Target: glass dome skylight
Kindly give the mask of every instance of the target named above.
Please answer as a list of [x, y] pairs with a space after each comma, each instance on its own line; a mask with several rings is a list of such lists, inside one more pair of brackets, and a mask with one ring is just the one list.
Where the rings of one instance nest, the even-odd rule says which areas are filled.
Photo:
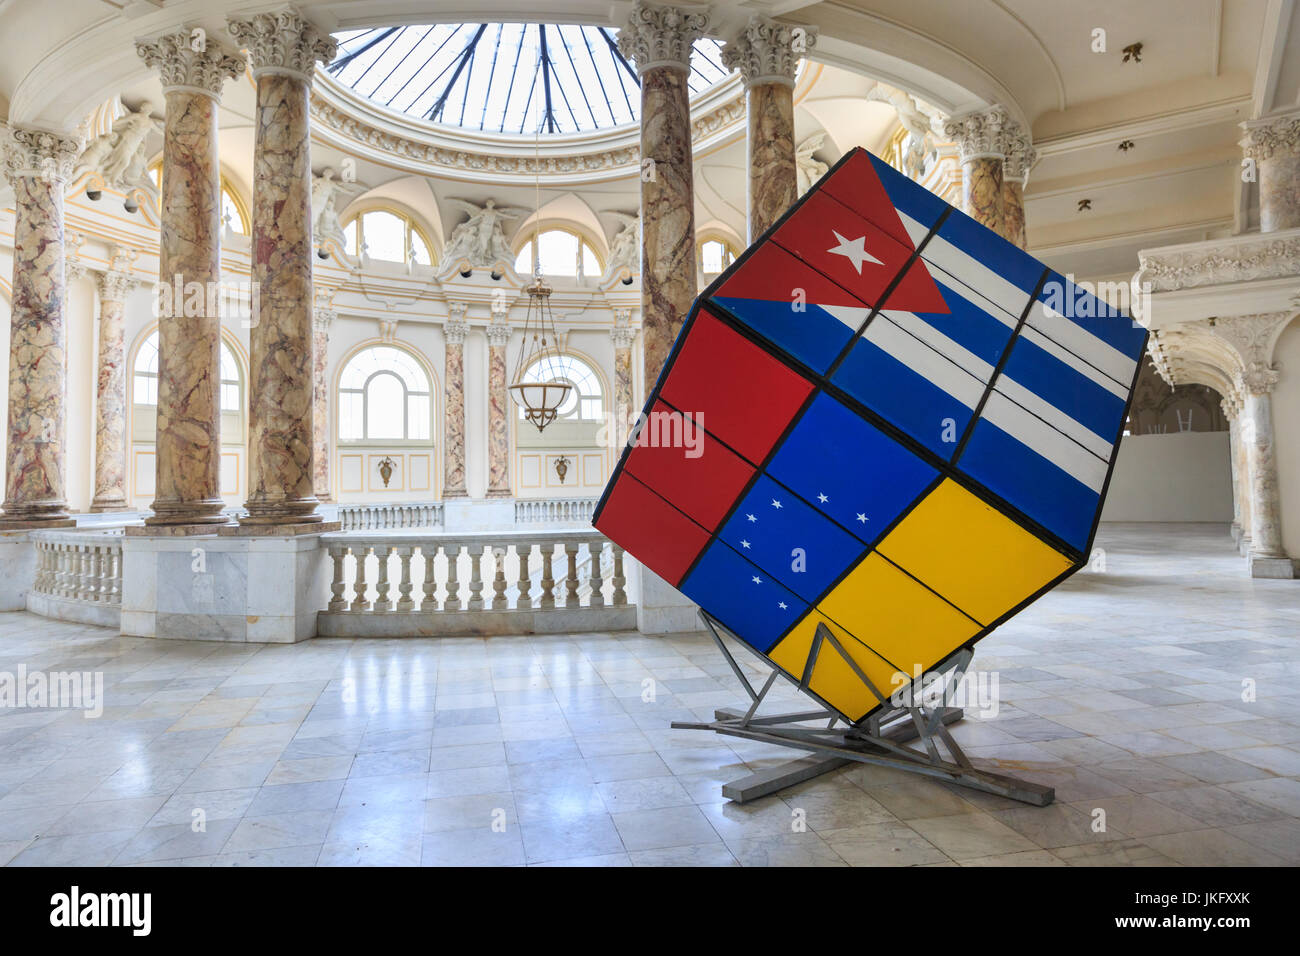
[[[479, 131], [531, 135], [588, 132], [631, 124], [639, 119], [640, 92], [635, 67], [617, 51], [616, 31], [603, 27], [528, 23], [465, 23], [376, 28], [336, 33], [339, 54], [325, 69], [339, 82], [380, 105], [425, 121]], [[727, 78], [718, 40], [702, 39], [694, 45], [688, 89], [694, 95]]]

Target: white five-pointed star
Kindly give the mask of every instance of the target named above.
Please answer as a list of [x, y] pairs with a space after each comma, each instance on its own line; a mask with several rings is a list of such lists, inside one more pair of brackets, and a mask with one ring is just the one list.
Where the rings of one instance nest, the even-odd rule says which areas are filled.
[[742, 539], [742, 547], [748, 550], [751, 546], [751, 543], [747, 540]]
[[761, 578], [755, 575], [752, 579], [753, 583], [760, 584], [762, 583]]
[[782, 506], [781, 502], [776, 499], [772, 499], [772, 506], [777, 509], [780, 509]]
[[819, 493], [818, 497], [819, 502], [824, 503], [828, 502], [828, 497], [823, 493]]
[[746, 515], [749, 522], [756, 522], [756, 516], [751, 513]]
[[851, 241], [832, 229], [833, 234], [838, 242], [837, 246], [827, 250], [828, 253], [844, 256], [852, 262], [858, 274], [861, 275], [864, 262], [872, 264], [884, 264], [865, 250], [865, 235]]
[[861, 523], [865, 523], [868, 519], [864, 513], [857, 513], [857, 520]]
[[779, 602], [779, 609], [783, 609], [781, 610], [787, 609], [788, 605], [784, 602]]

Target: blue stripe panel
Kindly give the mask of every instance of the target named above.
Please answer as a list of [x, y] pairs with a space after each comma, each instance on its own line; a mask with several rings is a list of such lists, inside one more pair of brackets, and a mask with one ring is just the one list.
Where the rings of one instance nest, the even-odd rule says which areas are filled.
[[1131, 318], [1057, 273], [1051, 272], [1039, 297], [1047, 307], [1064, 316], [1078, 326], [1132, 359], [1140, 360], [1145, 348], [1147, 330], [1135, 324]]
[[[956, 290], [958, 282], [936, 267], [929, 270], [952, 314], [915, 313], [919, 318], [991, 365], [996, 365], [1013, 333], [1014, 325], [1009, 326], [970, 301]], [[991, 303], [989, 308], [998, 308]]]
[[804, 600], [814, 602], [844, 571], [858, 560], [865, 549], [863, 544], [795, 495], [765, 475], [760, 475], [719, 533], [720, 537], [746, 558], [765, 570]]
[[695, 567], [678, 588], [681, 592], [719, 620], [739, 638], [761, 652], [768, 651], [807, 610], [807, 605], [766, 573], [739, 555], [723, 542], [716, 538], [708, 547]]
[[937, 471], [837, 400], [822, 392], [817, 396], [769, 462], [768, 473], [866, 543], [873, 544], [901, 512], [911, 504], [935, 478]]
[[960, 211], [954, 210], [936, 234], [941, 237], [1027, 293], [1033, 293], [1044, 271], [1044, 265], [1015, 245]]
[[965, 473], [1081, 552], [1086, 548], [1099, 503], [1099, 496], [1089, 488], [986, 420], [980, 420], [976, 425], [962, 455], [959, 468]]
[[725, 297], [715, 297], [712, 301], [718, 304], [739, 321], [817, 372], [824, 373], [856, 332], [819, 306], [809, 303], [803, 311], [795, 311], [791, 302]]
[[1106, 441], [1112, 443], [1116, 441], [1125, 416], [1125, 401], [1027, 339], [1018, 338], [1010, 353], [1002, 374], [1028, 389]]
[[970, 408], [868, 340], [860, 338], [829, 380], [945, 460], [950, 460], [973, 413]]
[[951, 208], [946, 202], [927, 189], [914, 182], [873, 154], [867, 154], [888, 196], [897, 208], [927, 228], [932, 227], [946, 208]]

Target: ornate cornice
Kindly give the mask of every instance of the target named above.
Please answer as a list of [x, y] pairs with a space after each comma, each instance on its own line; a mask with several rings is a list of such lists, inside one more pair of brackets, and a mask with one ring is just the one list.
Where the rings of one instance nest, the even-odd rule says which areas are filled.
[[317, 61], [329, 63], [337, 53], [337, 41], [303, 16], [296, 7], [287, 6], [279, 10], [246, 18], [227, 17], [228, 29], [234, 39], [248, 51], [255, 78], [265, 74], [278, 74], [294, 76], [310, 84]]
[[753, 16], [737, 38], [726, 43], [722, 51], [723, 64], [729, 69], [739, 70], [748, 86], [772, 83], [780, 83], [793, 87], [797, 62], [817, 42], [816, 28], [798, 26], [793, 27], [765, 17]]
[[619, 31], [618, 48], [623, 56], [634, 61], [638, 74], [643, 75], [652, 68], [666, 67], [688, 72], [693, 43], [705, 33], [710, 22], [708, 14], [695, 9], [664, 5], [652, 5], [636, 0], [626, 25]]
[[245, 60], [207, 38], [201, 51], [193, 50], [192, 35], [186, 30], [159, 36], [152, 40], [136, 39], [136, 52], [150, 68], [158, 68], [164, 92], [177, 91], [197, 92], [219, 101], [225, 80], [236, 78], [244, 72]]
[[1149, 283], [1152, 292], [1158, 292], [1257, 280], [1300, 276], [1300, 233], [1281, 236], [1267, 234], [1198, 243], [1187, 245], [1139, 252], [1140, 267], [1135, 279], [1139, 284]]
[[1004, 160], [1013, 152], [1020, 151], [1023, 145], [1028, 147], [1028, 137], [1003, 106], [994, 106], [987, 109], [951, 117], [943, 123], [943, 134], [958, 145], [960, 160], [963, 164], [981, 158], [993, 158]]
[[1239, 144], [1247, 156], [1257, 161], [1267, 160], [1277, 155], [1292, 155], [1300, 153], [1300, 111], [1287, 114], [1243, 122], [1241, 125], [1246, 134]]
[[47, 131], [15, 126], [8, 129], [3, 142], [3, 163], [5, 176], [12, 184], [19, 178], [36, 177], [47, 183], [67, 183], [82, 149], [82, 142], [77, 136], [52, 133]]

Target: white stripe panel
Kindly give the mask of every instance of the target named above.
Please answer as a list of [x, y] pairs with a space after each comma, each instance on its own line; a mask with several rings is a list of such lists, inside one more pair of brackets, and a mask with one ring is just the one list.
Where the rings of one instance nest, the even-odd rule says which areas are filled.
[[[1018, 320], [1030, 297], [1029, 293], [1019, 288], [945, 239], [936, 234], [923, 249], [922, 256], [926, 259], [932, 261], [955, 278], [998, 305]], [[906, 228], [917, 244], [920, 240], [915, 235], [913, 227], [918, 225], [899, 209]]]
[[1012, 316], [1003, 308], [946, 272], [933, 262], [925, 262], [932, 277], [944, 287], [959, 295], [976, 308], [996, 319], [1009, 328], [1014, 329], [1019, 322], [1019, 314]]
[[1109, 391], [1124, 401], [1128, 400], [1128, 389], [1100, 371], [1026, 323], [1020, 336], [1059, 360], [1080, 374]]
[[984, 407], [982, 417], [1099, 494], [1105, 482], [1107, 463], [1006, 397], [995, 391], [990, 394]]
[[1084, 446], [1104, 460], [1110, 460], [1113, 447], [1104, 439], [1026, 387], [1007, 376], [1004, 372], [995, 386], [997, 390], [1024, 408]]
[[905, 330], [928, 344], [937, 351], [983, 381], [988, 382], [992, 376], [994, 370], [993, 366], [948, 337], [913, 313], [889, 310], [880, 313]]
[[886, 321], [872, 321], [864, 332], [863, 337], [933, 384], [973, 410], [977, 407], [985, 389], [984, 384], [949, 360], [893, 323]]
[[917, 247], [920, 243], [929, 233], [930, 229], [922, 225], [900, 209], [896, 209], [907, 232], [912, 241], [913, 248]]
[[1041, 301], [1036, 301], [1030, 312], [1027, 323], [1115, 380], [1123, 385], [1132, 381], [1137, 365], [1135, 361], [1075, 323], [1045, 306]]
[[870, 313], [869, 309], [857, 307], [816, 304], [822, 309], [840, 321], [846, 326], [856, 333]]

